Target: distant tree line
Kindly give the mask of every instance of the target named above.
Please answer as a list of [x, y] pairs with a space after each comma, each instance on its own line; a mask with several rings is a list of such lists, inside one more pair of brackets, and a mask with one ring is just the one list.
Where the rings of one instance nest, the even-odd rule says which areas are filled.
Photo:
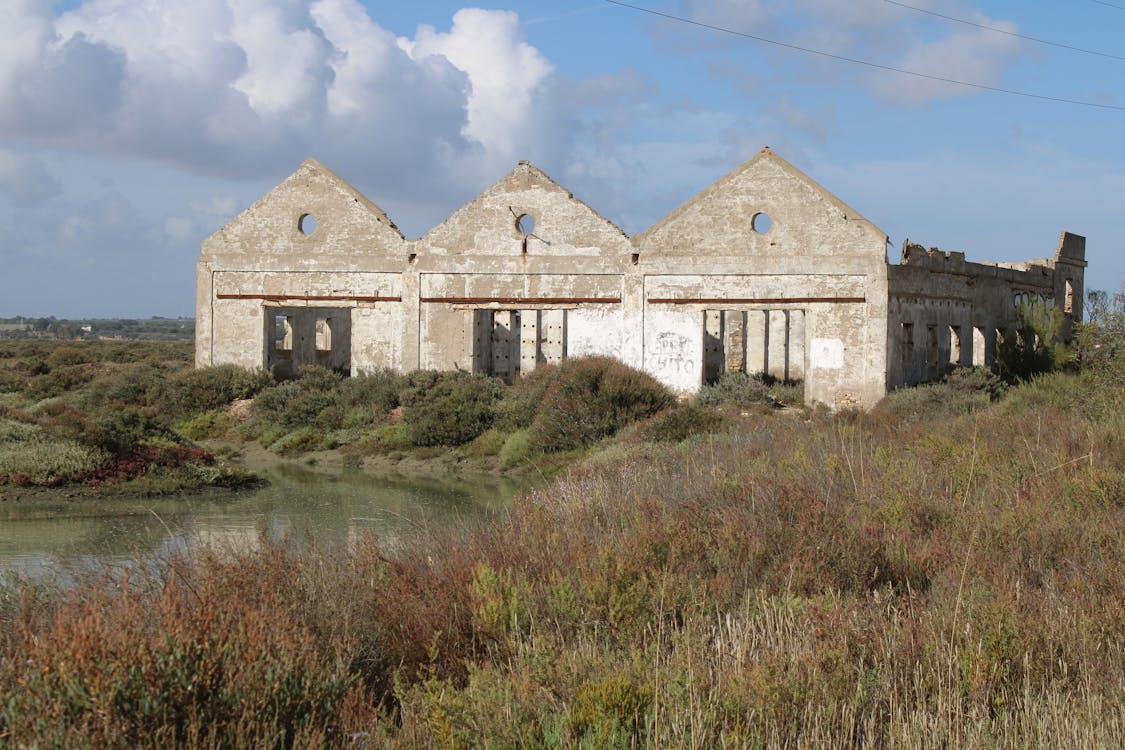
[[0, 339], [117, 339], [163, 341], [186, 341], [194, 339], [195, 324], [192, 317], [168, 318], [156, 316], [146, 319], [115, 318], [111, 319], [62, 319], [54, 317], [32, 317], [18, 316], [9, 318], [0, 318]]

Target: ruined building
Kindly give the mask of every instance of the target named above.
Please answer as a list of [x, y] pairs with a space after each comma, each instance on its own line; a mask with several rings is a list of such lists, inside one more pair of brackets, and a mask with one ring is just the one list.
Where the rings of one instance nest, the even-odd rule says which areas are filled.
[[688, 393], [730, 371], [765, 372], [778, 378], [804, 381], [807, 402], [870, 408], [891, 388], [939, 376], [950, 363], [990, 365], [1001, 337], [1017, 335], [1019, 304], [1034, 299], [1060, 305], [1070, 318], [1081, 318], [1085, 238], [1064, 232], [1054, 258], [1018, 264], [970, 264], [963, 255], [906, 245], [900, 264], [887, 263], [887, 234], [767, 148], [634, 238], [630, 236], [526, 161], [419, 239], [406, 239], [383, 210], [313, 159], [203, 243], [197, 274], [196, 363], [266, 367], [284, 376], [311, 362], [354, 374], [379, 368], [465, 370], [511, 378], [566, 357], [605, 353], [647, 371], [677, 391]]

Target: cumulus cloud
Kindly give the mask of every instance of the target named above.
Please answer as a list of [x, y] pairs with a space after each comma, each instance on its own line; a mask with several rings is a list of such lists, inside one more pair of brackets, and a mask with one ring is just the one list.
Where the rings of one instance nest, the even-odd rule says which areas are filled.
[[558, 103], [555, 67], [525, 39], [520, 19], [511, 12], [468, 9], [457, 12], [448, 31], [422, 25], [412, 38], [399, 38], [379, 25], [357, 0], [178, 0], [88, 0], [55, 17], [47, 0], [8, 0], [0, 14], [8, 38], [0, 51], [0, 136], [67, 150], [155, 159], [182, 168], [225, 177], [274, 178], [312, 153], [337, 166], [347, 177], [408, 193], [441, 182], [474, 183], [529, 156], [549, 159], [566, 145], [571, 121]]

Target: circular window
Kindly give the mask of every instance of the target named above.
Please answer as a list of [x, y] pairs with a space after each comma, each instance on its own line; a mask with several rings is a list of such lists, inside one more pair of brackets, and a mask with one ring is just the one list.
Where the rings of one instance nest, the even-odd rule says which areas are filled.
[[757, 212], [752, 218], [752, 227], [753, 231], [759, 234], [767, 234], [770, 230], [772, 226], [772, 220], [769, 215], [763, 212]]
[[518, 216], [516, 223], [517, 230], [524, 236], [530, 235], [534, 232], [535, 226], [535, 219], [530, 215], [525, 213]]
[[312, 235], [316, 230], [318, 225], [316, 219], [313, 215], [305, 213], [301, 215], [298, 220], [298, 228], [301, 233], [305, 235]]

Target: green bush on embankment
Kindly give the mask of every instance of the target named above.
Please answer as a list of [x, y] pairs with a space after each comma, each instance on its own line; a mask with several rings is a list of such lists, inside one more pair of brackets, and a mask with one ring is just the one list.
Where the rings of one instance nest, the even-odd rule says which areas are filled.
[[[37, 427], [36, 452], [0, 436], [7, 460], [0, 462], [0, 484], [124, 486], [146, 476], [145, 491], [188, 488], [198, 477], [215, 475], [210, 454], [191, 447], [191, 441], [211, 439], [254, 440], [282, 456], [297, 457], [314, 450], [342, 449], [351, 463], [373, 454], [432, 456], [433, 451], [451, 452], [481, 468], [547, 471], [575, 460], [585, 449], [672, 405], [673, 395], [650, 376], [606, 357], [574, 358], [558, 366], [542, 366], [508, 388], [492, 378], [460, 372], [367, 372], [348, 379], [316, 365], [302, 368], [295, 379], [275, 383], [266, 372], [227, 365], [197, 369], [190, 367], [190, 345], [142, 343], [108, 345], [104, 342], [0, 342], [0, 383], [6, 392], [0, 402], [4, 419]], [[179, 481], [153, 481], [156, 476], [179, 472]], [[183, 446], [178, 452], [165, 449], [168, 442]]]
[[0, 378], [5, 390], [0, 401], [0, 483], [5, 494], [21, 487], [75, 485], [104, 488], [125, 488], [151, 494], [217, 485], [242, 484], [249, 478], [215, 465], [215, 457], [190, 443], [195, 435], [182, 435], [175, 430], [177, 419], [194, 417], [199, 409], [225, 407], [232, 399], [252, 395], [266, 383], [262, 375], [233, 367], [192, 370], [190, 343], [4, 341], [0, 343]]

